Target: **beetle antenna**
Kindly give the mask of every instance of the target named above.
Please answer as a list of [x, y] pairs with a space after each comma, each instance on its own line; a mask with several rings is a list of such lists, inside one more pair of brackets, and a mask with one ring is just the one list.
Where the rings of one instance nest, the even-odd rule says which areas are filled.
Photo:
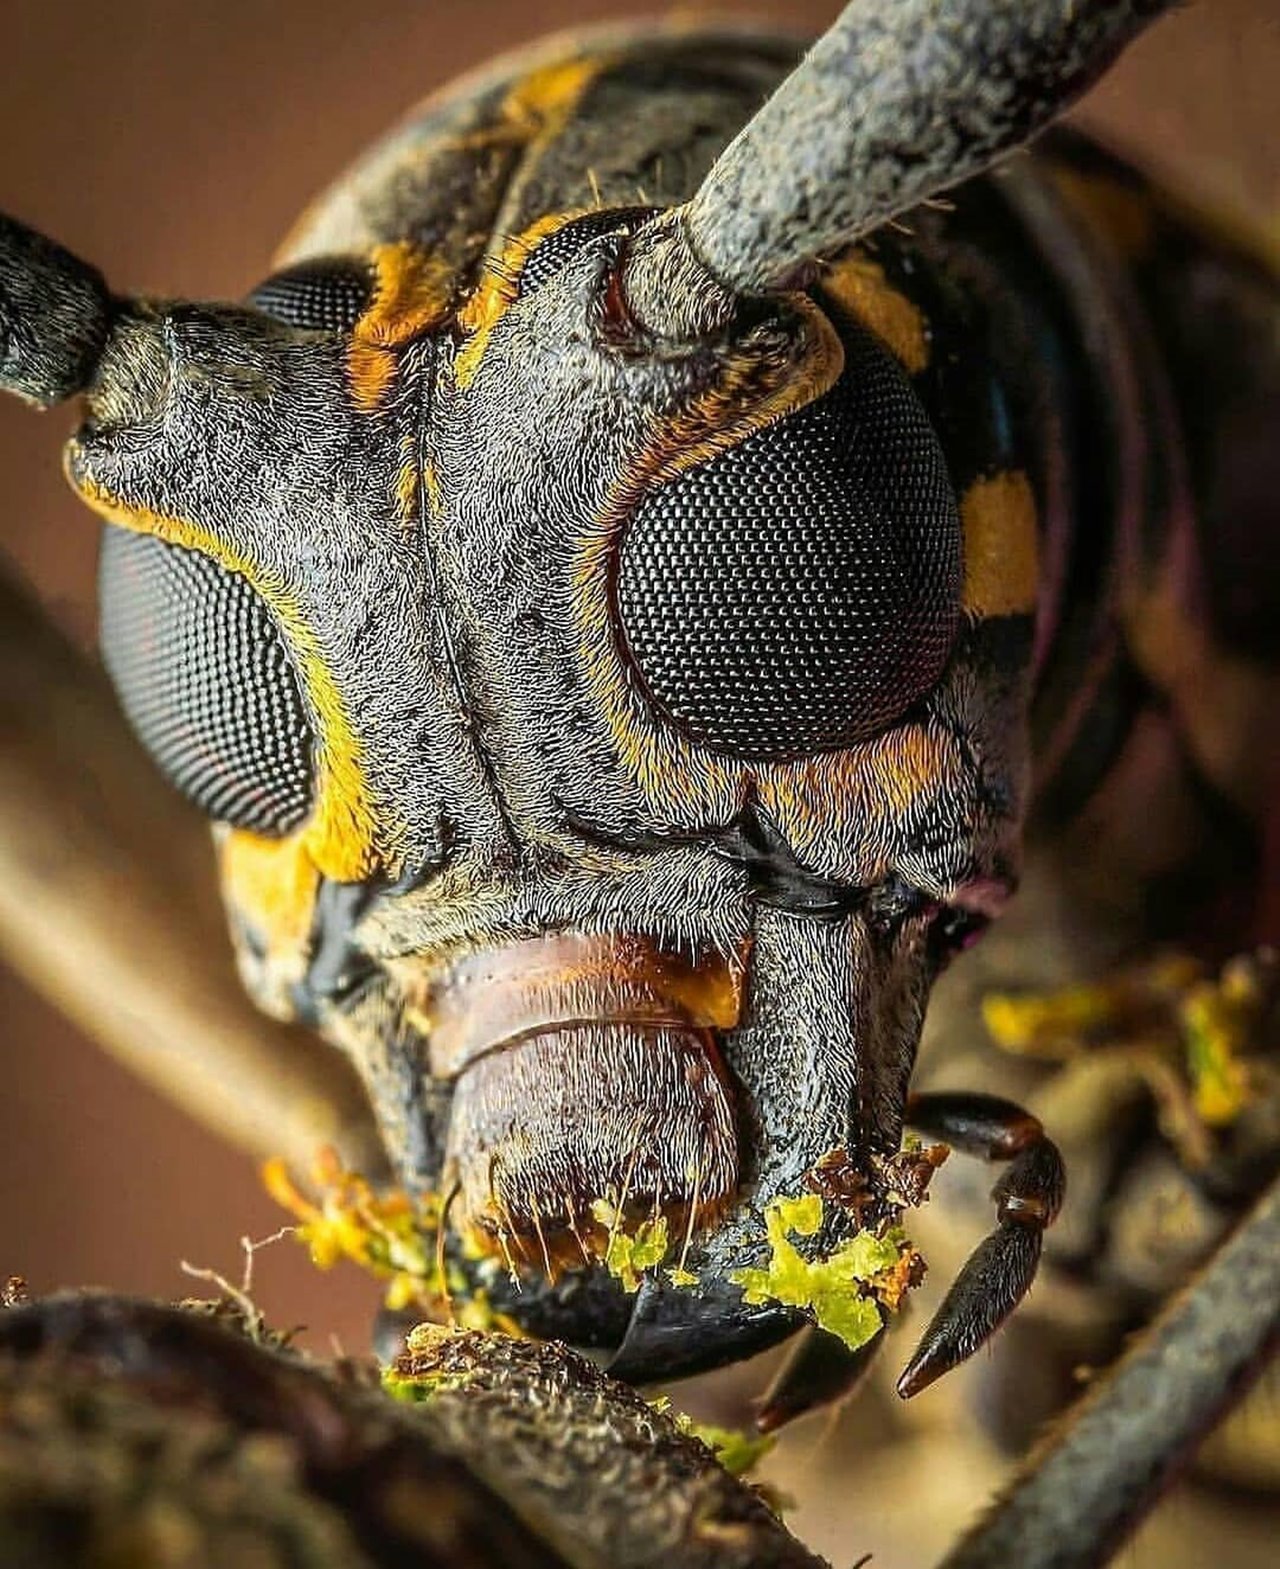
[[785, 290], [804, 280], [817, 255], [838, 250], [917, 203], [979, 172], [1035, 135], [1094, 83], [1140, 30], [1170, 6], [1173, 0], [894, 0], [854, 0], [717, 160], [691, 202], [655, 220], [638, 236], [627, 265], [626, 296], [637, 319], [657, 338], [694, 341], [724, 327], [741, 297]]
[[50, 239], [0, 213], [0, 387], [42, 407], [50, 407], [86, 389], [95, 374], [109, 332], [111, 300], [101, 274]]

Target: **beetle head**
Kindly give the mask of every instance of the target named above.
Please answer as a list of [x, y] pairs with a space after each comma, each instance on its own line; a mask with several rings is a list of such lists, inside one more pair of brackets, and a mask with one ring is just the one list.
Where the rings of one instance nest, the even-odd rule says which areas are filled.
[[[119, 307], [67, 465], [75, 485], [111, 523], [103, 558], [103, 651], [133, 722], [170, 775], [218, 821], [226, 891], [247, 981], [267, 1008], [310, 1018], [358, 1064], [405, 1185], [455, 1191], [448, 1224], [490, 1295], [504, 1271], [569, 1278], [635, 1226], [665, 1226], [664, 1264], [697, 1291], [654, 1274], [628, 1328], [623, 1370], [685, 1369], [740, 1353], [791, 1328], [796, 1307], [744, 1303], [738, 1278], [768, 1261], [768, 1207], [803, 1193], [835, 1150], [862, 1184], [805, 1245], [825, 1257], [856, 1229], [890, 1223], [904, 1093], [931, 978], [952, 948], [991, 914], [1014, 880], [1023, 771], [1021, 668], [1030, 622], [991, 624], [964, 599], [960, 514], [937, 439], [902, 365], [823, 288], [752, 301], [690, 345], [660, 344], [627, 305], [627, 265], [650, 217], [617, 213], [515, 243], [457, 321], [435, 321], [428, 260], [405, 249], [273, 278], [244, 309], [160, 305]], [[525, 1282], [517, 1315], [541, 1314], [574, 1339], [619, 1339], [621, 1305]]]
[[[895, 1218], [902, 1198], [895, 1169], [906, 1087], [929, 987], [942, 962], [996, 912], [1015, 880], [1024, 779], [1028, 598], [989, 593], [989, 509], [962, 516], [936, 435], [903, 367], [811, 265], [890, 211], [973, 169], [1030, 127], [1013, 109], [936, 161], [884, 185], [867, 150], [836, 145], [876, 123], [875, 105], [851, 128], [832, 63], [862, 71], [856, 24], [846, 18], [731, 150], [687, 209], [556, 217], [510, 243], [463, 300], [432, 256], [405, 242], [273, 277], [243, 308], [111, 302], [70, 260], [5, 241], [0, 277], [72, 279], [84, 294], [65, 323], [53, 312], [7, 379], [47, 401], [83, 387], [89, 416], [68, 451], [71, 481], [113, 527], [103, 557], [104, 651], [127, 711], [162, 766], [219, 824], [225, 888], [246, 979], [266, 1008], [310, 1018], [358, 1064], [405, 1185], [448, 1188], [459, 1268], [495, 1291], [505, 1267], [531, 1278], [518, 1310], [532, 1328], [617, 1345], [628, 1376], [672, 1374], [740, 1355], [793, 1327], [801, 1300], [756, 1301], [749, 1273], [798, 1239], [779, 1234], [778, 1203], [827, 1188], [799, 1246], [817, 1259]], [[851, 205], [856, 179], [772, 189], [758, 139], [794, 95], [831, 128], [819, 158], [866, 170], [869, 199]], [[634, 1307], [582, 1266], [638, 1224], [667, 1234]], [[884, 122], [909, 126], [921, 79], [908, 72]], [[762, 232], [717, 249], [733, 211], [766, 216]], [[1035, 521], [1024, 505], [1010, 517], [1026, 565]]]

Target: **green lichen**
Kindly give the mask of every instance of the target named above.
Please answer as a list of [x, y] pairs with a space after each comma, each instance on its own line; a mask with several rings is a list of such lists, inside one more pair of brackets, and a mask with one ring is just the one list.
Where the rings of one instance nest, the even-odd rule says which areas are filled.
[[745, 1431], [696, 1422], [686, 1415], [678, 1413], [674, 1419], [679, 1430], [687, 1436], [697, 1439], [708, 1448], [725, 1471], [735, 1477], [745, 1476], [775, 1447], [775, 1436], [751, 1434]]
[[1220, 982], [1204, 982], [1190, 990], [1180, 1003], [1179, 1014], [1185, 1045], [1187, 1066], [1196, 1112], [1210, 1128], [1228, 1127], [1240, 1117], [1250, 1102], [1250, 1081], [1243, 1057], [1247, 1051], [1252, 1030], [1256, 1025], [1254, 999], [1242, 967], [1224, 969]]
[[818, 1194], [773, 1201], [763, 1213], [772, 1256], [766, 1269], [744, 1269], [730, 1277], [743, 1289], [745, 1300], [752, 1305], [774, 1302], [809, 1310], [817, 1324], [855, 1350], [871, 1341], [882, 1326], [880, 1305], [896, 1309], [918, 1259], [902, 1231], [893, 1227], [882, 1235], [869, 1230], [860, 1231], [827, 1256], [817, 1260], [805, 1259], [790, 1238], [816, 1235], [823, 1223], [823, 1201]]
[[619, 1211], [602, 1199], [592, 1204], [592, 1215], [601, 1226], [610, 1228], [603, 1261], [609, 1273], [616, 1278], [628, 1293], [638, 1290], [640, 1276], [645, 1270], [660, 1265], [666, 1257], [670, 1245], [667, 1219], [663, 1216], [640, 1222], [628, 1231]]
[[383, 1368], [380, 1376], [382, 1389], [390, 1397], [401, 1402], [415, 1404], [427, 1403], [443, 1393], [466, 1388], [466, 1379], [455, 1373], [434, 1372], [429, 1374], [405, 1374], [398, 1371], [393, 1364]]
[[1227, 1129], [1241, 1117], [1261, 1092], [1254, 1057], [1263, 1043], [1268, 998], [1274, 996], [1274, 961], [1265, 949], [1230, 958], [1215, 978], [1197, 958], [1181, 953], [1164, 954], [1145, 964], [1127, 967], [1091, 985], [1013, 997], [990, 993], [982, 1003], [987, 1029], [1001, 1048], [1066, 1062], [1086, 1051], [1127, 1054], [1137, 1071], [1145, 1075], [1160, 1105], [1162, 1126], [1190, 1167], [1202, 1166], [1211, 1156], [1205, 1130]]
[[662, 1395], [649, 1398], [648, 1404], [660, 1415], [669, 1417], [680, 1434], [697, 1440], [710, 1449], [719, 1464], [731, 1475], [738, 1477], [745, 1475], [776, 1446], [776, 1436], [757, 1434], [695, 1421], [689, 1414], [675, 1410], [669, 1396]]

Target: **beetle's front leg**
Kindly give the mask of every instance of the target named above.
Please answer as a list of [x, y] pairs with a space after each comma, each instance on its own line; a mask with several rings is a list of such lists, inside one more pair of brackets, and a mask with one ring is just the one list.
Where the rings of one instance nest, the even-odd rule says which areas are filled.
[[989, 1095], [957, 1091], [912, 1095], [906, 1108], [909, 1125], [970, 1155], [1011, 1164], [992, 1190], [999, 1225], [974, 1251], [931, 1322], [896, 1387], [902, 1398], [910, 1398], [974, 1353], [998, 1329], [1030, 1287], [1038, 1267], [1044, 1230], [1057, 1216], [1065, 1193], [1065, 1172], [1061, 1156], [1037, 1119], [1014, 1103]]

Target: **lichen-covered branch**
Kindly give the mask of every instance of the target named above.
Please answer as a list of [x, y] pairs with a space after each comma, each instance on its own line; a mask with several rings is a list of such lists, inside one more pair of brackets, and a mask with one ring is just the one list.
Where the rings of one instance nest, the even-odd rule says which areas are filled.
[[821, 1569], [821, 1563], [795, 1542], [752, 1490], [728, 1475], [699, 1440], [682, 1434], [672, 1420], [565, 1348], [441, 1330], [401, 1362], [396, 1381], [403, 1400], [389, 1398], [366, 1367], [312, 1365], [225, 1303], [170, 1306], [118, 1297], [72, 1293], [0, 1311], [0, 1561], [40, 1569], [77, 1569], [115, 1561], [166, 1569], [197, 1563], [242, 1563], [293, 1569], [447, 1569], [603, 1569], [629, 1565], [671, 1569]]
[[699, 1440], [683, 1432], [670, 1416], [561, 1345], [423, 1326], [411, 1335], [409, 1348], [397, 1361], [387, 1383], [401, 1398], [414, 1400], [442, 1435], [551, 1542], [576, 1563], [587, 1550], [592, 1561], [622, 1569], [661, 1565], [666, 1569], [818, 1569], [821, 1561], [802, 1548], [783, 1528], [759, 1495], [732, 1478]]

